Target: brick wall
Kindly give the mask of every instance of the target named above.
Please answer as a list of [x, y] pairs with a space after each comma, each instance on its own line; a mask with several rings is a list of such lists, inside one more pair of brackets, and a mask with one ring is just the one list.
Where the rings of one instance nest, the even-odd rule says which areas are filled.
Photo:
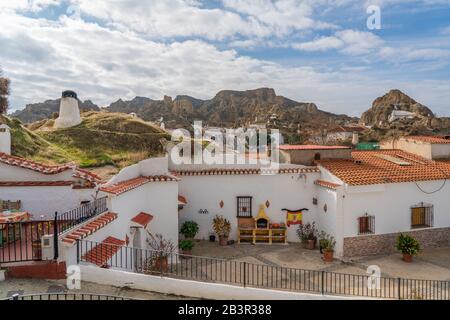
[[[344, 257], [349, 257], [370, 255], [385, 254], [397, 252], [395, 248], [396, 238], [401, 233], [389, 233], [391, 234], [373, 235], [369, 235], [354, 237], [344, 238]], [[408, 234], [416, 238], [420, 244], [422, 248], [438, 247], [443, 246], [448, 246], [450, 242], [450, 228], [435, 228], [431, 229], [427, 229], [414, 231], [404, 232], [404, 234]]]

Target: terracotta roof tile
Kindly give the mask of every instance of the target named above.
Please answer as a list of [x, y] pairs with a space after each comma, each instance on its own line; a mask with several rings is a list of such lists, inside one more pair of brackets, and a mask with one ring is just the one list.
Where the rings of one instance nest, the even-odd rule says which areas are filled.
[[136, 223], [144, 227], [144, 228], [153, 220], [153, 216], [150, 214], [143, 212], [140, 213], [131, 219], [131, 221]]
[[24, 168], [39, 172], [45, 174], [55, 174], [60, 173], [67, 170], [76, 168], [74, 164], [68, 164], [56, 166], [52, 166], [36, 162], [26, 159], [9, 155], [4, 153], [0, 153], [0, 162], [10, 165]]
[[110, 236], [104, 240], [99, 244], [86, 253], [82, 258], [85, 261], [95, 264], [100, 267], [106, 267], [108, 260], [112, 258], [120, 249], [121, 247], [125, 245], [125, 241], [116, 238], [111, 236]]
[[216, 168], [196, 170], [184, 170], [178, 171], [175, 173], [179, 176], [184, 176], [221, 175], [241, 175], [264, 174], [279, 174], [302, 173], [307, 173], [318, 172], [317, 167], [307, 167], [305, 168], [290, 168], [270, 169], [248, 168], [227, 169], [223, 168]]
[[[352, 151], [353, 160], [338, 159], [332, 160], [321, 160], [316, 162], [320, 165], [324, 167], [340, 179], [350, 185], [363, 185], [393, 183], [421, 181], [436, 180], [441, 180], [450, 178], [450, 164], [442, 161], [431, 161], [416, 155], [400, 150], [378, 150], [374, 151]], [[407, 163], [409, 165], [400, 165], [388, 160], [392, 157]], [[382, 156], [389, 156], [384, 158]]]
[[433, 144], [450, 144], [450, 138], [447, 138], [439, 136], [407, 136], [403, 139], [410, 140], [419, 141], [428, 143]]
[[98, 230], [102, 228], [116, 219], [118, 218], [116, 213], [109, 212], [91, 219], [88, 223], [85, 224], [73, 231], [70, 231], [63, 237], [62, 242], [67, 243], [65, 244], [71, 245], [75, 244], [77, 239], [81, 240], [87, 237]]
[[315, 145], [280, 145], [278, 148], [281, 150], [286, 150], [284, 151], [293, 150], [331, 150], [346, 149], [350, 149], [349, 147], [343, 146], [333, 146]]
[[101, 187], [100, 190], [104, 192], [109, 193], [116, 195], [119, 195], [126, 192], [134, 189], [151, 182], [161, 182], [178, 181], [177, 177], [170, 175], [157, 175], [153, 176], [142, 176], [120, 182], [112, 185], [106, 186]]
[[316, 180], [314, 183], [319, 186], [325, 187], [326, 188], [335, 190], [339, 187], [343, 185], [339, 184], [338, 184], [327, 181], [321, 180]]

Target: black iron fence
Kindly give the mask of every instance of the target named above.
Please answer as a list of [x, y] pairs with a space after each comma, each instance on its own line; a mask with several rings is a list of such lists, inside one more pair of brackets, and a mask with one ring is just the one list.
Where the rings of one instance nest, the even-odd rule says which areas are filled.
[[339, 273], [327, 271], [309, 270], [251, 263], [235, 260], [229, 260], [207, 257], [187, 255], [105, 244], [100, 244], [92, 241], [80, 240], [77, 244], [77, 262], [94, 263], [103, 267], [108, 267], [152, 275], [191, 280], [235, 285], [289, 291], [315, 293], [331, 295], [341, 295], [388, 299], [417, 299], [450, 300], [450, 281], [427, 280], [396, 278], [368, 275], [362, 275]]
[[137, 300], [132, 298], [127, 297], [106, 295], [101, 294], [81, 293], [43, 293], [39, 294], [21, 295], [17, 294], [2, 300], [97, 300], [95, 301], [102, 300]]
[[95, 216], [103, 213], [107, 211], [107, 197], [103, 197], [82, 205], [76, 208], [64, 213], [59, 214], [55, 212], [55, 220], [58, 227], [57, 233], [60, 234], [74, 228], [78, 225]]

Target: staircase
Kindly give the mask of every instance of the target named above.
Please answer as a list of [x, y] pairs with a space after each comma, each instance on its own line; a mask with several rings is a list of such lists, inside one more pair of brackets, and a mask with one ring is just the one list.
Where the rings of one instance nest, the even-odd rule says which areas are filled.
[[64, 235], [61, 241], [65, 244], [69, 246], [74, 245], [77, 240], [81, 240], [87, 237], [117, 219], [117, 213], [108, 212], [95, 217], [94, 219], [90, 220], [85, 224], [72, 231], [71, 231]]

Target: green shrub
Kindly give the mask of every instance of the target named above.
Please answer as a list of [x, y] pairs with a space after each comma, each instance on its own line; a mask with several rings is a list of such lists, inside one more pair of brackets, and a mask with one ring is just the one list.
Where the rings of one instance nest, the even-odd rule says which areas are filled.
[[197, 233], [198, 233], [199, 227], [197, 223], [193, 221], [187, 221], [185, 222], [184, 222], [181, 228], [181, 233], [187, 238], [194, 238]]
[[191, 240], [182, 240], [179, 245], [180, 249], [185, 250], [185, 251], [192, 250], [192, 249], [194, 246], [194, 242]]
[[403, 254], [407, 254], [412, 255], [414, 256], [418, 254], [420, 250], [420, 245], [418, 241], [413, 237], [409, 235], [406, 235], [400, 234], [397, 239], [396, 248], [399, 251]]

